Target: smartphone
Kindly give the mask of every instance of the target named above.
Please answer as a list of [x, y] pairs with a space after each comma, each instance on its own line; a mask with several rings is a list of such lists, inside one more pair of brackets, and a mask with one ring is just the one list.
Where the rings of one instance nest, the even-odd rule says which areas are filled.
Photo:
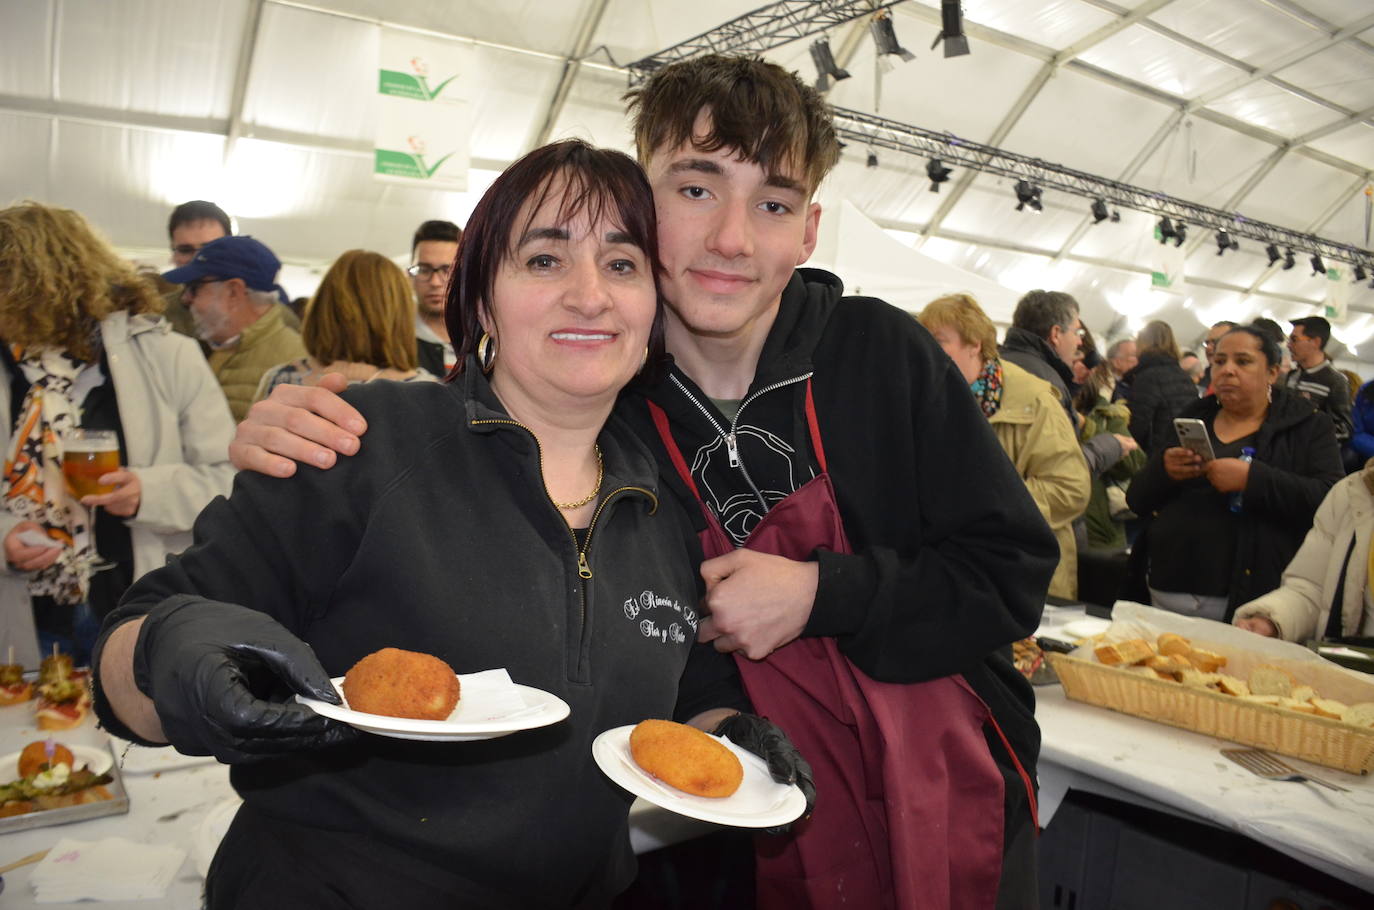
[[1200, 455], [1204, 461], [1209, 461], [1215, 458], [1206, 425], [1201, 419], [1193, 418], [1174, 418], [1174, 425], [1182, 446]]

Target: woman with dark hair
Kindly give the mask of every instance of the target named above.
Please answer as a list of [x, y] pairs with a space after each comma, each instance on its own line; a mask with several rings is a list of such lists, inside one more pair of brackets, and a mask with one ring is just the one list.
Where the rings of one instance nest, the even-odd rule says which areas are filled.
[[1171, 426], [1166, 447], [1154, 454], [1132, 483], [1126, 500], [1146, 524], [1131, 554], [1134, 599], [1183, 613], [1229, 622], [1237, 606], [1278, 587], [1282, 571], [1298, 549], [1325, 494], [1344, 475], [1331, 421], [1311, 408], [1310, 403], [1273, 386], [1281, 360], [1280, 347], [1258, 329], [1242, 325], [1220, 338], [1212, 363], [1215, 394], [1191, 403], [1179, 416], [1203, 420], [1214, 456], [1209, 460], [1180, 445]]
[[1196, 386], [1179, 364], [1180, 353], [1171, 328], [1166, 322], [1156, 320], [1147, 324], [1137, 337], [1139, 363], [1121, 379], [1125, 388], [1124, 397], [1130, 409], [1129, 432], [1144, 451], [1150, 454], [1163, 447], [1171, 437], [1172, 421], [1183, 409], [1197, 400]]
[[[626, 823], [630, 797], [603, 777], [589, 757], [593, 737], [609, 728], [673, 714], [707, 729], [724, 719], [771, 741], [765, 751], [783, 776], [806, 773], [786, 739], [764, 720], [717, 707], [741, 703], [732, 662], [695, 642], [699, 552], [690, 520], [672, 496], [658, 497], [657, 467], [647, 449], [611, 411], [621, 388], [662, 355], [655, 213], [650, 187], [637, 165], [625, 155], [569, 140], [531, 152], [497, 179], [476, 207], [459, 247], [460, 275], [446, 305], [452, 337], [465, 339], [460, 371], [445, 383], [374, 383], [355, 386], [344, 397], [369, 420], [368, 446], [327, 472], [303, 470], [290, 479], [247, 476], [197, 522], [197, 545], [136, 586], [106, 624], [98, 666], [97, 710], [107, 726], [128, 736], [233, 763], [231, 779], [244, 800], [209, 870], [208, 907], [601, 907], [634, 876]], [[363, 735], [283, 697], [292, 692], [338, 703], [331, 679], [384, 645], [437, 655], [461, 673], [505, 666], [515, 681], [553, 693], [572, 707], [565, 722], [484, 741], [435, 744]]]

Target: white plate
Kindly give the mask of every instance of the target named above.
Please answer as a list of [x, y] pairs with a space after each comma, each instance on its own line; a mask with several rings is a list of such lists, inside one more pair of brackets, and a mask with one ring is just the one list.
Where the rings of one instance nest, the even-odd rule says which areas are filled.
[[1109, 620], [1093, 617], [1088, 617], [1069, 622], [1062, 627], [1061, 634], [1073, 640], [1084, 639], [1103, 633], [1110, 625]]
[[603, 772], [616, 783], [637, 796], [675, 813], [709, 822], [745, 828], [763, 828], [783, 825], [800, 817], [806, 809], [805, 795], [796, 785], [781, 784], [772, 779], [763, 760], [724, 738], [716, 738], [739, 758], [745, 773], [739, 789], [733, 795], [723, 798], [702, 797], [686, 793], [657, 780], [641, 769], [634, 761], [629, 746], [629, 738], [634, 724], [603, 731], [591, 744], [594, 759]]
[[490, 710], [490, 699], [487, 693], [479, 691], [463, 697], [447, 719], [440, 721], [386, 716], [356, 711], [348, 708], [342, 689], [343, 676], [332, 680], [343, 701], [340, 706], [296, 695], [296, 700], [322, 715], [348, 724], [363, 731], [394, 738], [430, 741], [471, 741], [495, 738], [519, 731], [541, 727], [561, 721], [569, 715], [571, 709], [564, 701], [551, 693], [532, 687], [512, 683], [513, 688], [524, 701], [525, 707], [514, 711], [504, 708], [494, 715]]
[[[113, 763], [113, 759], [108, 749], [81, 745], [70, 745], [55, 738], [56, 742], [69, 748], [75, 758], [75, 764], [72, 770], [85, 766], [98, 775], [109, 771]], [[18, 764], [21, 752], [17, 751], [0, 756], [0, 780], [10, 781], [19, 779]]]
[[207, 876], [211, 862], [222, 840], [242, 803], [241, 798], [234, 796], [220, 801], [211, 808], [194, 832], [191, 844], [192, 859], [202, 878]]

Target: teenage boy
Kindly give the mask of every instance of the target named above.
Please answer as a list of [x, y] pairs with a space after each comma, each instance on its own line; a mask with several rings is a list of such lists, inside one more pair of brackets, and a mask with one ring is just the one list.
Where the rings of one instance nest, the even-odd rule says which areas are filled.
[[[620, 409], [659, 456], [665, 485], [701, 507], [707, 618], [699, 637], [735, 654], [754, 705], [787, 728], [816, 771], [817, 809], [792, 838], [759, 844], [759, 906], [834, 906], [837, 893], [857, 907], [1032, 907], [1036, 904], [1034, 772], [1039, 743], [1031, 689], [1009, 661], [1009, 645], [1035, 630], [1058, 555], [1053, 536], [1002, 451], [955, 366], [911, 316], [872, 298], [844, 297], [837, 277], [797, 267], [813, 252], [820, 210], [811, 195], [839, 156], [829, 111], [815, 92], [775, 64], [710, 55], [664, 68], [630, 96], [637, 146], [657, 200], [667, 343], [676, 363], [662, 380], [623, 397]], [[230, 452], [238, 466], [286, 477], [296, 468], [280, 454], [322, 467], [356, 450], [364, 427], [358, 414], [323, 388], [281, 388], [251, 413]]]

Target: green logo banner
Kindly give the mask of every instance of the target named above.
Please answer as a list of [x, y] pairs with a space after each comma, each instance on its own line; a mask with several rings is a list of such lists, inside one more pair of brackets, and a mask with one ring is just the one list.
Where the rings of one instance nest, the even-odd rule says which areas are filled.
[[456, 78], [457, 74], [447, 78], [431, 89], [424, 75], [415, 76], [407, 73], [380, 68], [378, 88], [379, 94], [429, 101], [436, 99], [446, 86]]
[[376, 149], [374, 155], [374, 174], [424, 180], [431, 179], [438, 170], [455, 152], [451, 152], [441, 157], [432, 165], [427, 165], [423, 155], [390, 150]]

